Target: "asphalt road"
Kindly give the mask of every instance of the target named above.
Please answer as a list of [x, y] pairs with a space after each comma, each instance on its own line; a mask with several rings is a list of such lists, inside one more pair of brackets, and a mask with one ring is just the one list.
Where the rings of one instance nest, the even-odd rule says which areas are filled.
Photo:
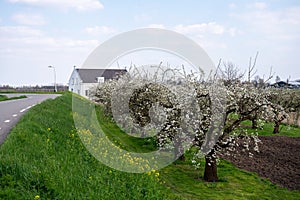
[[51, 98], [55, 98], [59, 96], [61, 96], [57, 94], [3, 94], [9, 97], [26, 95], [27, 97], [28, 98], [21, 99], [4, 101], [0, 102], [0, 145], [2, 144], [10, 131], [16, 124], [22, 115], [32, 107], [37, 104], [40, 103], [45, 100]]

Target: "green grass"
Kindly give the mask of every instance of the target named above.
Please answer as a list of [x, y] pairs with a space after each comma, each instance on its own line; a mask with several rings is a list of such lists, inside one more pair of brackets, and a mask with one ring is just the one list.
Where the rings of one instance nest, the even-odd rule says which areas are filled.
[[174, 164], [160, 170], [161, 177], [165, 182], [165, 183], [174, 193], [179, 195], [185, 199], [236, 199], [273, 199], [300, 199], [300, 191], [290, 191], [273, 184], [267, 179], [257, 176], [257, 174], [241, 170], [235, 167], [230, 163], [224, 160], [221, 160], [218, 166], [218, 174], [220, 181], [213, 183], [204, 182], [203, 180], [204, 162], [201, 163], [199, 171], [195, 169], [189, 161], [178, 161]]
[[[296, 137], [300, 137], [300, 127], [293, 125], [281, 124], [280, 127], [280, 131], [278, 134], [274, 134], [273, 131], [274, 123], [270, 122], [264, 122], [263, 127], [257, 129], [258, 135], [265, 136], [281, 136]], [[246, 121], [242, 122], [242, 127], [247, 129], [246, 130], [250, 133], [251, 132], [253, 132], [256, 130], [251, 129], [251, 121]]]
[[[0, 148], [0, 199], [33, 199], [38, 195], [42, 199], [176, 199], [180, 198], [187, 199], [300, 199], [300, 191], [291, 191], [278, 187], [267, 180], [259, 177], [255, 174], [238, 169], [226, 161], [221, 161], [218, 168], [220, 182], [214, 183], [206, 183], [202, 179], [204, 164], [200, 165], [200, 170], [195, 170], [190, 161], [191, 153], [186, 154], [187, 160], [177, 162], [159, 171], [160, 175], [158, 179], [154, 174], [134, 174], [117, 171], [102, 164], [97, 160], [86, 150], [79, 137], [74, 126], [72, 108], [72, 95], [67, 93], [53, 100], [49, 100], [37, 105], [27, 112], [10, 134], [5, 142]], [[98, 118], [103, 128], [110, 140], [125, 149], [137, 152], [147, 152], [155, 149], [153, 140], [134, 138], [123, 133], [110, 119], [103, 116], [101, 108], [97, 106]]]
[[74, 126], [72, 110], [72, 97], [70, 92], [53, 100], [48, 100], [34, 107], [26, 113], [17, 125], [12, 131], [5, 142], [0, 148], [0, 199], [33, 199], [38, 195], [42, 199], [175, 199], [175, 196], [161, 184], [157, 177], [153, 175], [128, 173], [117, 171], [101, 164], [100, 162], [90, 155], [83, 145], [76, 132]]
[[0, 101], [14, 100], [17, 99], [27, 98], [27, 96], [23, 95], [15, 97], [10, 97], [10, 98], [5, 95], [0, 95]]
[[14, 93], [19, 94], [64, 94], [66, 91], [48, 92], [34, 91], [30, 91], [24, 92], [13, 90], [2, 90], [1, 92], [0, 90], [0, 94], [16, 94]]
[[110, 118], [105, 116], [102, 110], [102, 107], [98, 106], [96, 107], [98, 120], [101, 126], [110, 140], [117, 145], [123, 149], [133, 152], [148, 152], [157, 150], [156, 145], [154, 138], [140, 138], [131, 136], [122, 131], [120, 131], [120, 128], [114, 123], [110, 119]]

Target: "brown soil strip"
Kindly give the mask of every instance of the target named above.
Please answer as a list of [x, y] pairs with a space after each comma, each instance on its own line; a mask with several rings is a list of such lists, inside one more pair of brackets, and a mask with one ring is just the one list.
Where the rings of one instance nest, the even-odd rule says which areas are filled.
[[289, 137], [283, 136], [260, 136], [259, 138], [262, 142], [259, 146], [259, 153], [255, 153], [251, 159], [249, 156], [249, 152], [243, 152], [241, 147], [236, 150], [231, 156], [221, 156], [225, 159], [228, 160], [238, 167], [245, 170], [258, 173], [261, 176], [270, 179], [270, 181], [283, 187], [287, 188], [291, 190], [300, 190], [300, 138]]

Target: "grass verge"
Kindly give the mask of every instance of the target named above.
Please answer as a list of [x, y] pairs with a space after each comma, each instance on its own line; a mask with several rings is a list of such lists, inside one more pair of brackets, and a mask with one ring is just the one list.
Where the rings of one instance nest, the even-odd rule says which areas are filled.
[[177, 199], [172, 193], [162, 185], [159, 179], [153, 173], [149, 174], [134, 174], [117, 171], [103, 165], [93, 157], [89, 153], [83, 145], [77, 134], [74, 126], [72, 110], [72, 96], [69, 92], [53, 100], [48, 100], [34, 107], [24, 115], [17, 125], [11, 132], [6, 141], [0, 146], [0, 199], [90, 199]]
[[5, 95], [0, 95], [0, 101], [14, 100], [17, 99], [27, 98], [27, 96], [23, 95], [15, 97], [10, 97], [10, 98]]

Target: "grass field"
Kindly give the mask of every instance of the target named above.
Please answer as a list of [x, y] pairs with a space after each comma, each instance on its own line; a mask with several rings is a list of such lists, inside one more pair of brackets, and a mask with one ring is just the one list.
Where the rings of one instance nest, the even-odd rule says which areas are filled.
[[[238, 169], [226, 161], [221, 161], [219, 165], [219, 177], [221, 181], [216, 183], [207, 183], [201, 180], [204, 164], [202, 164], [200, 170], [195, 170], [190, 161], [178, 161], [171, 165], [154, 173], [133, 174], [117, 171], [102, 164], [97, 160], [86, 150], [79, 137], [74, 126], [72, 108], [72, 96], [69, 92], [53, 100], [49, 100], [37, 105], [27, 112], [10, 134], [5, 143], [0, 146], [0, 199], [300, 199], [300, 191], [291, 191], [278, 187], [267, 180], [259, 177], [255, 174]], [[124, 149], [138, 152], [155, 150], [154, 141], [129, 137], [124, 133], [113, 123], [101, 113], [101, 108], [97, 107], [98, 115], [101, 125], [105, 128], [109, 138]], [[187, 152], [187, 158], [191, 155]]]
[[27, 98], [27, 96], [23, 95], [15, 97], [10, 97], [10, 98], [5, 95], [0, 95], [0, 101], [14, 100], [17, 99]]
[[[281, 124], [280, 127], [280, 131], [278, 134], [274, 134], [273, 132], [273, 128], [274, 124], [272, 123], [264, 123], [262, 127], [257, 129], [258, 134], [262, 136], [283, 136], [296, 137], [300, 137], [300, 128], [294, 125]], [[246, 121], [242, 123], [242, 126], [248, 130], [248, 132], [253, 132], [253, 129], [249, 128], [251, 127], [251, 123], [250, 121]]]

